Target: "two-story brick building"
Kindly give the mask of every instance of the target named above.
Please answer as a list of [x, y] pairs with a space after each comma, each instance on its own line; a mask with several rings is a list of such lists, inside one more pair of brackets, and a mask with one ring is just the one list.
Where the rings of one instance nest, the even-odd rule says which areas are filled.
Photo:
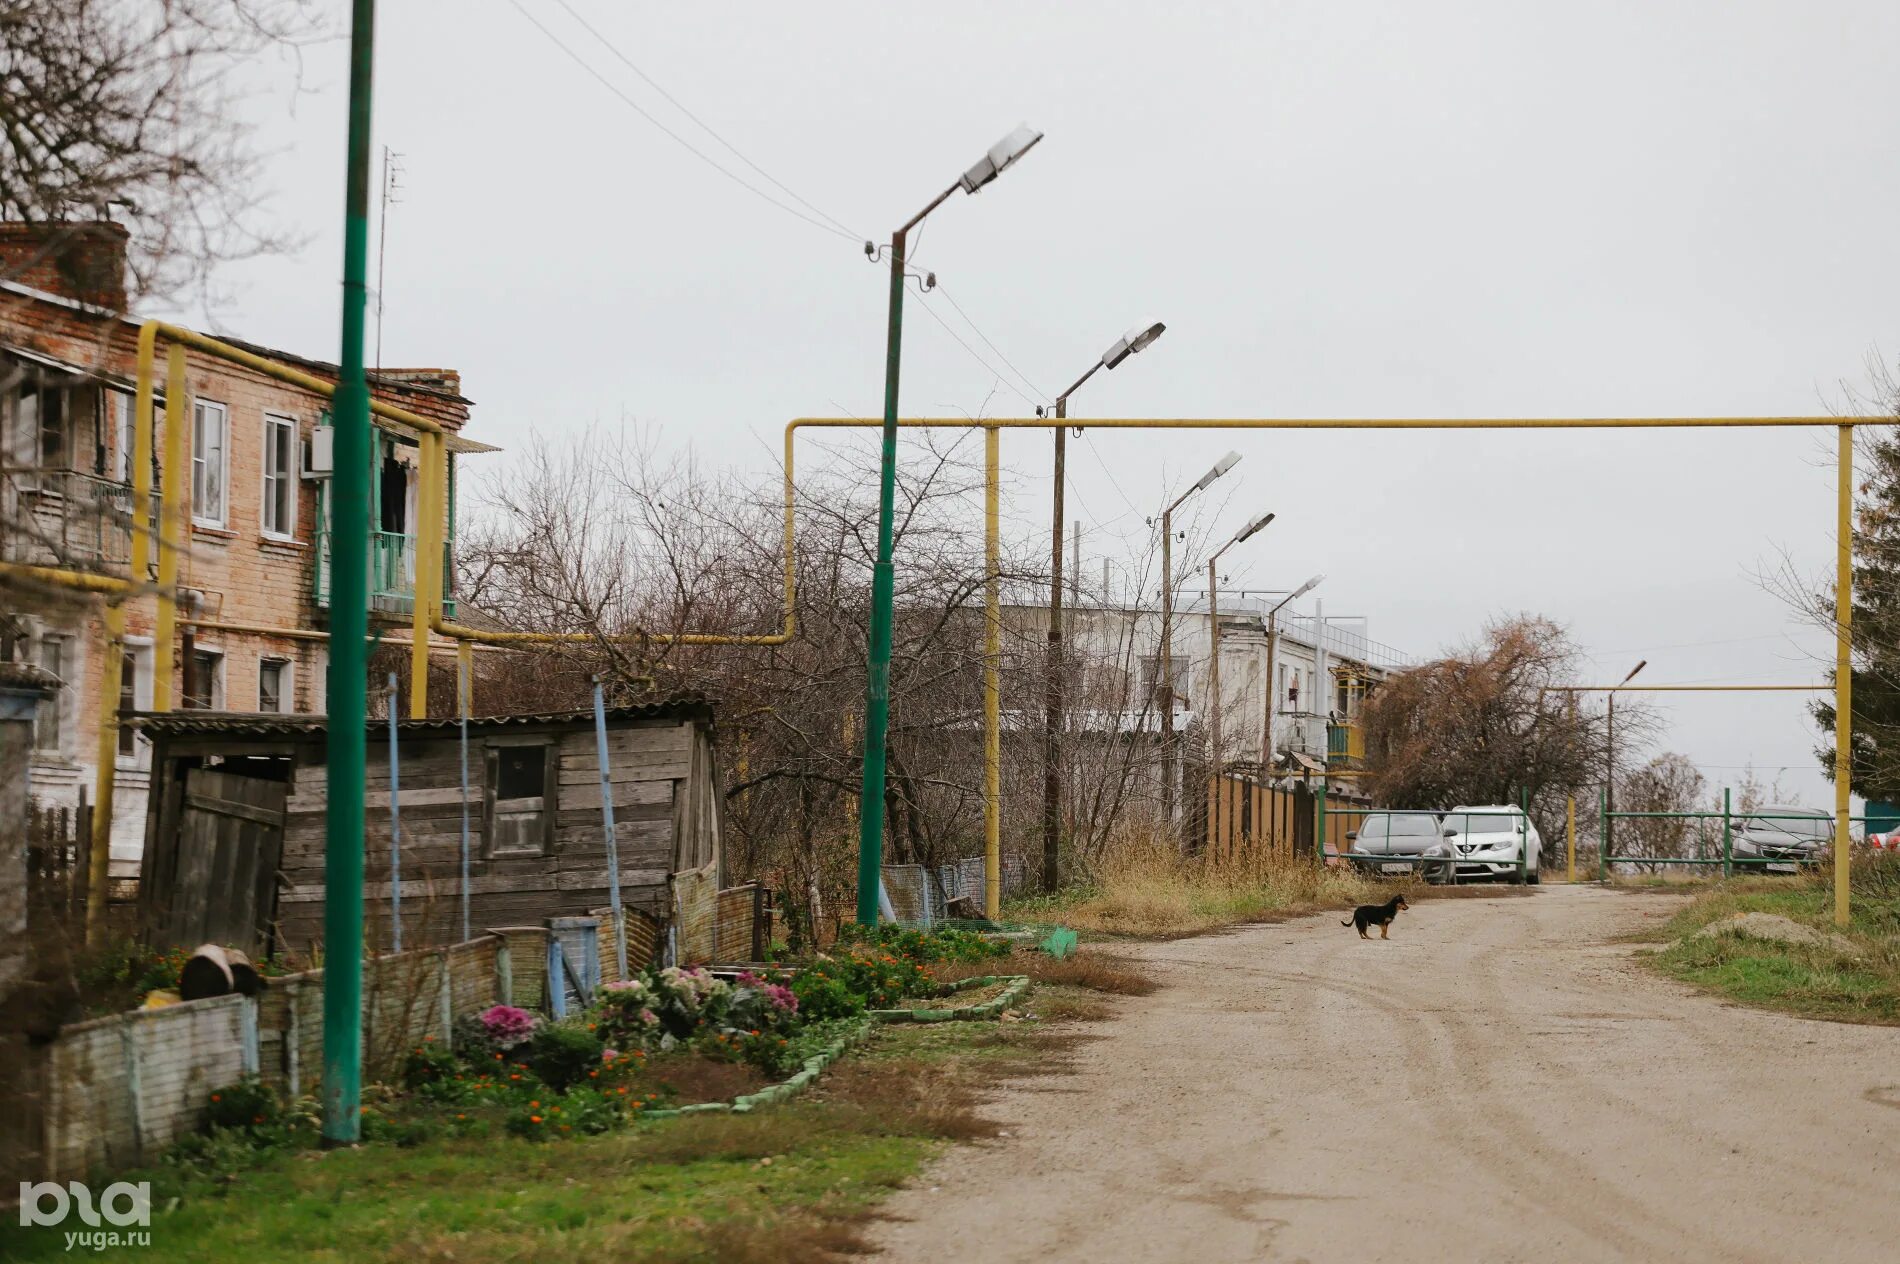
[[[187, 353], [186, 401], [166, 400], [162, 354], [156, 380], [152, 488], [161, 487], [168, 425], [188, 425], [188, 518], [177, 571], [182, 600], [172, 693], [187, 707], [253, 712], [322, 712], [326, 684], [329, 571], [328, 400], [194, 348]], [[131, 555], [133, 418], [138, 322], [124, 313], [124, 231], [104, 223], [58, 234], [22, 225], [0, 225], [0, 560], [126, 576]], [[74, 805], [94, 782], [101, 690], [117, 697], [123, 711], [146, 709], [153, 699], [155, 600], [149, 595], [130, 600], [121, 661], [104, 662], [106, 642], [96, 603], [52, 600], [24, 585], [0, 583], [0, 659], [36, 663], [61, 681], [57, 698], [44, 707], [31, 764], [31, 794], [44, 805]], [[418, 479], [416, 435], [379, 418], [372, 457], [371, 628], [406, 626], [413, 599]], [[472, 408], [453, 369], [384, 369], [370, 378], [374, 397], [440, 423], [450, 434], [449, 536], [453, 537], [455, 455], [490, 448], [459, 437]], [[119, 733], [112, 855], [115, 874], [132, 873], [140, 854], [150, 756], [143, 738], [127, 728]], [[334, 364], [237, 342], [247, 350], [333, 382]]]

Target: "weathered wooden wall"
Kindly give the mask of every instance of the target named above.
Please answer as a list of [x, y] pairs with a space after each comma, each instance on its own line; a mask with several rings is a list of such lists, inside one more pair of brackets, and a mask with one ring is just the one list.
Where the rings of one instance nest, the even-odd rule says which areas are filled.
[[[491, 855], [484, 836], [485, 739], [471, 740], [470, 859], [471, 922], [476, 927], [537, 923], [550, 916], [581, 914], [609, 903], [609, 884], [594, 731], [567, 725], [545, 731], [553, 746], [553, 829], [545, 855]], [[675, 862], [675, 839], [685, 787], [695, 776], [710, 777], [710, 755], [694, 759], [694, 747], [711, 748], [707, 735], [691, 723], [656, 719], [609, 728], [608, 746], [623, 904], [661, 919], [671, 916], [668, 880]], [[449, 942], [459, 936], [459, 882], [462, 818], [459, 741], [432, 737], [399, 744], [402, 918], [404, 946]], [[322, 764], [300, 760], [294, 774], [286, 814], [278, 920], [280, 948], [303, 953], [322, 938], [325, 784]], [[371, 742], [366, 791], [366, 920], [373, 943], [390, 942], [389, 776], [386, 745]], [[506, 740], [517, 743], [536, 734], [531, 727], [510, 727]], [[709, 780], [701, 795], [717, 795]]]

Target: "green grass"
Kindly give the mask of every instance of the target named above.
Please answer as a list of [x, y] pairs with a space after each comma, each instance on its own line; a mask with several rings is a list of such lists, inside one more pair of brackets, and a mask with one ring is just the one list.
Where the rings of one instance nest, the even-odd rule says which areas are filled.
[[[884, 1028], [820, 1080], [812, 1093], [785, 1105], [744, 1115], [704, 1115], [652, 1122], [608, 1136], [539, 1143], [501, 1135], [438, 1140], [406, 1149], [378, 1144], [351, 1150], [239, 1157], [252, 1166], [206, 1174], [167, 1164], [117, 1178], [154, 1181], [149, 1261], [307, 1261], [500, 1262], [591, 1258], [662, 1263], [694, 1261], [822, 1260], [858, 1249], [862, 1226], [878, 1202], [948, 1143], [991, 1135], [995, 1127], [976, 1112], [975, 1085], [1009, 1075], [1052, 1069], [1063, 1038], [1059, 1027], [1033, 1021]], [[41, 1260], [66, 1257], [62, 1232], [46, 1228], [22, 1229], [10, 1215], [0, 1221], [0, 1259]], [[1056, 1017], [1069, 988], [1031, 997], [1030, 1010]]]
[[1653, 967], [1674, 978], [1743, 1003], [1827, 1020], [1900, 1025], [1900, 896], [1890, 874], [1856, 867], [1851, 922], [1845, 933], [1855, 949], [1848, 954], [1829, 947], [1788, 944], [1724, 935], [1696, 938], [1694, 932], [1715, 921], [1748, 911], [1777, 914], [1823, 930], [1834, 931], [1832, 891], [1827, 874], [1788, 880], [1739, 879], [1699, 895], [1670, 920], [1643, 938], [1667, 945], [1645, 958]]

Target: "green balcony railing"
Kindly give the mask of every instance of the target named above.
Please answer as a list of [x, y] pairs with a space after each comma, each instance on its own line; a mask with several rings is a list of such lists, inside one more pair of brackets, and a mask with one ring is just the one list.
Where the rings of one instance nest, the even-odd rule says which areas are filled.
[[[369, 598], [372, 611], [387, 614], [411, 614], [414, 606], [416, 541], [413, 535], [376, 531], [371, 533], [369, 563]], [[314, 598], [318, 606], [328, 608], [331, 590], [331, 564], [330, 533], [327, 527], [318, 530], [314, 582]], [[445, 613], [452, 616], [456, 611], [451, 592], [451, 544], [445, 541], [443, 560], [443, 597]]]

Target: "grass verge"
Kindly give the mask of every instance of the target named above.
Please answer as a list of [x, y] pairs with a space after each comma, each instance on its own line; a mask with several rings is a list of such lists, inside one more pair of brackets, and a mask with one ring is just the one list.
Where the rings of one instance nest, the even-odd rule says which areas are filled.
[[[1101, 1015], [1092, 992], [1059, 985], [1032, 993], [1022, 1021], [883, 1028], [798, 1100], [745, 1115], [712, 1114], [657, 1121], [605, 1136], [547, 1144], [502, 1135], [446, 1139], [404, 1149], [383, 1145], [326, 1153], [279, 1154], [250, 1167], [242, 1154], [218, 1169], [164, 1165], [117, 1178], [154, 1182], [150, 1245], [138, 1251], [143, 1260], [348, 1261], [473, 1262], [600, 1258], [668, 1264], [838, 1259], [860, 1251], [879, 1202], [946, 1145], [993, 1137], [999, 1124], [982, 1113], [980, 1092], [1000, 1079], [1058, 1071], [1064, 1050], [1082, 1037], [1062, 1021]], [[0, 1258], [38, 1261], [67, 1255], [61, 1229], [20, 1227], [11, 1215], [0, 1223]]]
[[1748, 911], [1776, 914], [1823, 931], [1834, 932], [1831, 876], [1823, 874], [1784, 879], [1739, 878], [1695, 897], [1669, 921], [1643, 938], [1666, 945], [1644, 959], [1668, 976], [1743, 1003], [1825, 1020], [1900, 1025], [1900, 857], [1857, 860], [1852, 875], [1852, 921], [1845, 933], [1851, 952], [1826, 945], [1797, 944], [1725, 934], [1698, 937], [1695, 932], [1714, 922]]

